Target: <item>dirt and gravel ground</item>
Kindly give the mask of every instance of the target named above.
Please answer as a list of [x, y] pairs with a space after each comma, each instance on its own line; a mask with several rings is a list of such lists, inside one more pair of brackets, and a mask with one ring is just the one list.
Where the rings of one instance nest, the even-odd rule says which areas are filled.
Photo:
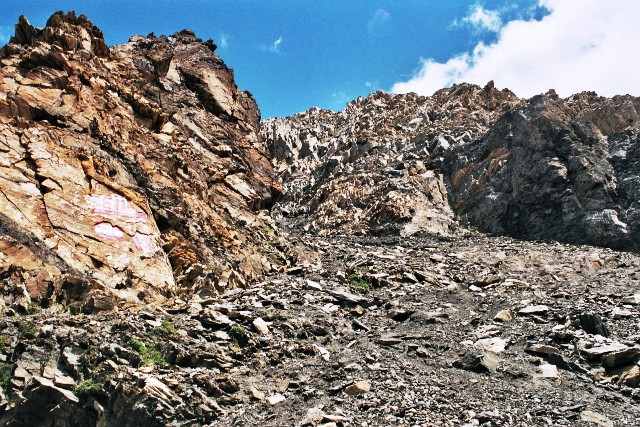
[[321, 263], [290, 271], [291, 275], [272, 280], [251, 291], [230, 298], [240, 309], [252, 312], [269, 323], [269, 334], [260, 339], [246, 374], [265, 395], [268, 402], [256, 401], [235, 409], [228, 419], [229, 425], [356, 425], [360, 426], [477, 425], [640, 425], [638, 370], [639, 350], [640, 256], [594, 247], [525, 242], [468, 233], [456, 239], [418, 238], [299, 238], [321, 255]]
[[[77, 425], [93, 425], [102, 417], [108, 425], [324, 426], [563, 425], [640, 426], [640, 332], [640, 255], [600, 248], [528, 242], [464, 231], [454, 238], [416, 237], [333, 237], [291, 236], [308, 261], [249, 289], [235, 289], [219, 298], [176, 300], [161, 307], [124, 307], [113, 313], [73, 314], [54, 306], [26, 315], [6, 312], [3, 321], [3, 360], [14, 365], [8, 396], [29, 385], [4, 411], [4, 422], [32, 419], [38, 425], [37, 399], [47, 399], [75, 414], [58, 416]], [[89, 390], [78, 390], [78, 384], [90, 384]]]

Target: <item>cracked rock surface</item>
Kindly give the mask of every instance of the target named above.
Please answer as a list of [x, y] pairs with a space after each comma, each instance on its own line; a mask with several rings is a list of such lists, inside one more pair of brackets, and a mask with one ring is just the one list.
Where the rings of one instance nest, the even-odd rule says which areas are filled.
[[113, 298], [135, 303], [156, 301], [180, 292], [209, 294], [249, 283], [281, 268], [289, 259], [286, 242], [274, 241], [270, 217], [264, 210], [281, 190], [266, 156], [266, 149], [258, 133], [259, 111], [251, 95], [236, 88], [232, 73], [215, 53], [214, 42], [204, 42], [186, 30], [169, 37], [134, 37], [124, 45], [106, 48], [101, 32], [86, 17], [58, 12], [49, 19], [45, 28], [35, 29], [21, 16], [12, 41], [2, 49], [0, 73], [0, 241], [20, 253], [31, 252], [43, 265], [12, 264], [7, 268], [32, 276], [34, 284], [25, 291], [33, 301], [50, 299], [52, 293], [80, 279], [111, 293]]
[[[525, 242], [468, 232], [449, 239], [418, 237], [297, 237], [321, 256], [315, 263], [296, 268], [245, 289], [235, 289], [215, 298], [167, 301], [161, 305], [124, 308], [109, 312], [75, 315], [54, 307], [2, 319], [4, 366], [13, 366], [1, 422], [8, 425], [155, 426], [169, 425], [274, 426], [312, 426], [333, 423], [341, 426], [583, 425], [635, 425], [639, 418], [640, 386], [640, 258], [635, 254], [591, 247]], [[48, 412], [36, 411], [36, 403], [45, 399], [56, 407]]]
[[269, 119], [263, 123], [262, 132], [272, 152], [274, 166], [284, 180], [285, 194], [275, 211], [290, 223], [315, 233], [398, 234], [405, 236], [420, 233], [450, 234], [460, 222], [490, 233], [529, 239], [550, 240], [611, 247], [623, 250], [638, 250], [640, 239], [640, 156], [640, 99], [631, 96], [601, 97], [588, 91], [561, 100], [553, 90], [525, 101], [507, 90], [497, 90], [491, 81], [483, 88], [463, 83], [437, 92], [432, 97], [378, 92], [351, 102], [343, 111], [335, 112], [314, 108], [290, 117]]

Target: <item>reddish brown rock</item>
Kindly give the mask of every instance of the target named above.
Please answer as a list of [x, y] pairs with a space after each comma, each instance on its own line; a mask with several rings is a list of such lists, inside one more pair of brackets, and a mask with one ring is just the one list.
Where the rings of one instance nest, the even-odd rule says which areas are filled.
[[[282, 191], [266, 157], [266, 149], [258, 133], [260, 113], [250, 93], [240, 91], [233, 81], [233, 73], [214, 52], [215, 44], [201, 41], [189, 30], [166, 37], [134, 37], [124, 45], [107, 48], [101, 33], [86, 17], [58, 12], [51, 17], [44, 29], [35, 29], [21, 16], [15, 34], [0, 57], [0, 234], [39, 249], [36, 258], [48, 256], [51, 268], [107, 286], [119, 298], [133, 302], [158, 300], [182, 291], [211, 293], [229, 287], [240, 286], [278, 269], [288, 257], [275, 247], [287, 248], [274, 232], [268, 216], [259, 211], [271, 206], [274, 196]], [[29, 292], [41, 296], [45, 290], [32, 283]]]

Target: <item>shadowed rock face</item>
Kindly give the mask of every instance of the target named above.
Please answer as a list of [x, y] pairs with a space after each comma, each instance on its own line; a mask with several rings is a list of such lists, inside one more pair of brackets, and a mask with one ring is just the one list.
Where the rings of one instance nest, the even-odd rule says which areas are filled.
[[[101, 32], [86, 17], [57, 12], [42, 30], [32, 27], [24, 16], [20, 18], [10, 43], [0, 53], [0, 244], [4, 248], [0, 263], [3, 275], [12, 278], [5, 293], [15, 295], [13, 302], [26, 306], [32, 300], [63, 298], [79, 280], [96, 293], [110, 295], [109, 309], [117, 299], [134, 302], [159, 300], [181, 292], [210, 294], [228, 287], [241, 286], [279, 268], [288, 259], [280, 249], [287, 248], [271, 230], [270, 218], [264, 211], [281, 190], [266, 156], [266, 148], [258, 133], [260, 113], [251, 95], [236, 88], [232, 72], [215, 53], [214, 42], [203, 42], [187, 30], [168, 37], [133, 37], [128, 43], [107, 49]], [[95, 304], [79, 290], [80, 308], [91, 311]]]
[[497, 91], [490, 82], [485, 88], [464, 84], [440, 91], [431, 97], [377, 93], [350, 103], [344, 111], [337, 113], [315, 109], [287, 118], [265, 120], [262, 131], [273, 153], [275, 166], [284, 179], [285, 195], [281, 203], [281, 213], [293, 223], [304, 224], [306, 229], [322, 233], [398, 233], [406, 235], [422, 232], [449, 235], [460, 219], [486, 232], [526, 238], [590, 244], [637, 251], [640, 239], [639, 146], [638, 141], [640, 100], [629, 96], [605, 98], [586, 92], [562, 100], [552, 92], [522, 101], [507, 90]]
[[466, 146], [455, 147], [447, 156], [447, 170], [451, 179], [452, 200], [458, 213], [472, 224], [485, 231], [533, 239], [554, 240], [603, 246], [626, 250], [639, 250], [640, 232], [640, 141], [638, 137], [640, 100], [629, 96], [621, 96], [610, 99], [599, 97], [592, 93], [584, 93], [560, 100], [553, 92], [530, 99], [523, 107], [507, 112], [481, 139]]

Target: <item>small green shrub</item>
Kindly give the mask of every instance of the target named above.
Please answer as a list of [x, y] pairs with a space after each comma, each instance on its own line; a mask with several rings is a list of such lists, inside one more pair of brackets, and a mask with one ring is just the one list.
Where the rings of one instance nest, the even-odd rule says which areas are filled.
[[28, 315], [32, 315], [40, 313], [42, 310], [42, 308], [37, 304], [33, 302], [31, 302], [28, 306], [26, 311]]
[[270, 226], [269, 225], [265, 225], [264, 227], [263, 225], [263, 230], [266, 234], [271, 235], [275, 234], [275, 230]]
[[78, 396], [87, 396], [94, 395], [100, 392], [101, 388], [94, 380], [90, 378], [77, 384], [73, 389], [73, 392]]
[[35, 338], [38, 333], [38, 327], [34, 324], [27, 321], [23, 321], [19, 323], [18, 328], [18, 332], [21, 337], [26, 338]]
[[370, 283], [365, 279], [361, 277], [354, 273], [348, 276], [347, 279], [352, 285], [356, 286], [365, 290], [366, 291], [370, 291], [372, 287]]
[[9, 383], [12, 377], [13, 366], [11, 364], [0, 362], [0, 388], [4, 391], [8, 390]]
[[0, 351], [2, 351], [6, 348], [7, 344], [7, 338], [4, 336], [0, 335]]
[[230, 334], [233, 336], [245, 336], [246, 334], [246, 329], [243, 327], [238, 325], [231, 327]]
[[140, 365], [145, 366], [156, 366], [160, 367], [167, 366], [168, 364], [161, 352], [155, 347], [151, 345], [146, 344], [135, 338], [132, 338], [128, 343], [131, 348], [137, 353], [141, 356], [141, 360]]
[[235, 325], [230, 329], [229, 334], [232, 339], [231, 343], [237, 347], [241, 348], [247, 345], [248, 342], [247, 331], [245, 328], [239, 325]]
[[173, 335], [176, 333], [176, 329], [172, 323], [165, 320], [163, 320], [160, 327], [157, 327], [151, 330], [150, 333], [160, 336], [165, 336], [165, 337]]

